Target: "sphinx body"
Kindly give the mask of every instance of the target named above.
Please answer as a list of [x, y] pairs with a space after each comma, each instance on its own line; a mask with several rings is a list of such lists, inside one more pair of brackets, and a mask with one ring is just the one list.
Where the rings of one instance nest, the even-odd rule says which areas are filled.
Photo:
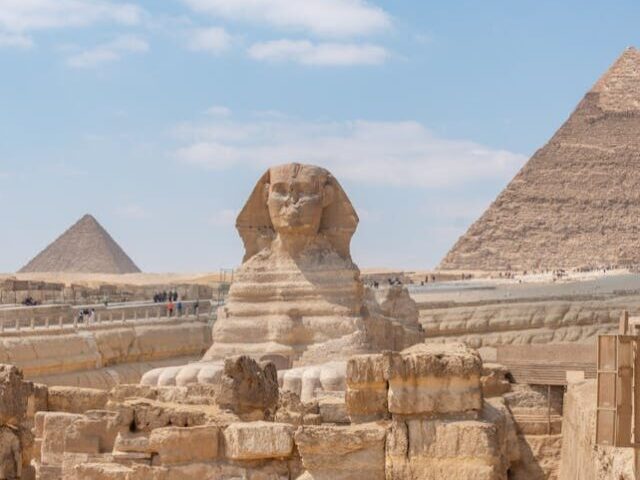
[[[186, 367], [151, 371], [144, 376], [142, 382], [149, 384], [208, 382], [217, 375], [220, 363], [225, 357], [239, 354], [248, 355], [258, 360], [272, 360], [280, 370], [314, 365], [315, 376], [335, 385], [335, 377], [342, 375], [339, 362], [354, 354], [390, 349], [399, 350], [422, 340], [423, 336], [417, 317], [397, 319], [390, 317], [372, 292], [367, 292], [360, 278], [360, 273], [350, 256], [350, 241], [358, 223], [357, 214], [339, 183], [326, 169], [308, 165], [289, 164], [269, 169], [259, 180], [237, 220], [236, 226], [243, 240], [246, 253], [241, 267], [237, 270], [225, 305], [220, 309], [213, 330], [213, 343], [201, 362]], [[330, 366], [323, 370], [317, 366], [328, 362]], [[295, 377], [304, 376], [302, 371], [296, 369]]]

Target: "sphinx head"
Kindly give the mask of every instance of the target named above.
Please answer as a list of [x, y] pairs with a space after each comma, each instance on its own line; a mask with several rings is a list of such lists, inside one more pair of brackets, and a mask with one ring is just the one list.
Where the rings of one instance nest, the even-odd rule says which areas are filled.
[[357, 226], [358, 218], [356, 213], [342, 188], [330, 172], [320, 167], [293, 163], [270, 168], [259, 180], [250, 197], [237, 219], [236, 225], [244, 242], [246, 251], [244, 260], [248, 259], [264, 248], [268, 247], [276, 235], [287, 236], [326, 237], [338, 254], [346, 258], [350, 256], [349, 249], [350, 240]]
[[318, 235], [324, 210], [333, 202], [333, 188], [329, 181], [329, 173], [324, 169], [313, 166], [297, 164], [289, 164], [270, 168], [269, 173], [269, 182], [264, 185], [264, 192], [271, 222], [276, 233], [284, 235]]

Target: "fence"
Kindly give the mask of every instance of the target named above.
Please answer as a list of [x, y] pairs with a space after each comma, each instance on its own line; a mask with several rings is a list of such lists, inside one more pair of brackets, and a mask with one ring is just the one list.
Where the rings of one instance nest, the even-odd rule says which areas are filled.
[[[181, 310], [177, 310], [177, 303], [174, 303], [174, 311], [170, 312], [166, 304], [150, 303], [138, 303], [134, 305], [119, 304], [115, 306], [93, 305], [77, 306], [35, 307], [0, 308], [0, 334], [5, 332], [36, 331], [72, 328], [88, 328], [95, 325], [127, 324], [138, 321], [171, 320], [181, 319], [185, 321], [209, 321], [213, 312], [213, 301], [183, 301]], [[83, 310], [95, 311], [92, 319], [89, 315], [80, 315]]]

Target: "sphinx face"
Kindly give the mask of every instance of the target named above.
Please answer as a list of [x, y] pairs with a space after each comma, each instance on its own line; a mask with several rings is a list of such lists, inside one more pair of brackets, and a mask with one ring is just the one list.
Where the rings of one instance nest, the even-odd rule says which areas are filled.
[[279, 234], [295, 234], [309, 236], [318, 234], [324, 208], [331, 202], [331, 187], [326, 186], [327, 176], [322, 169], [316, 167], [304, 166], [297, 164], [291, 164], [279, 167], [275, 167], [270, 170], [270, 182], [267, 193], [267, 203], [270, 217], [275, 231]]

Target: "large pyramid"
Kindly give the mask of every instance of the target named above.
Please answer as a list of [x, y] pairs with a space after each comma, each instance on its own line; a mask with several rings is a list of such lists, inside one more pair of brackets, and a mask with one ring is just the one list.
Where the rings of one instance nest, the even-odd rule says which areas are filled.
[[20, 273], [33, 272], [71, 272], [119, 274], [140, 272], [140, 270], [93, 216], [85, 215], [19, 271]]
[[442, 261], [439, 268], [460, 270], [545, 269], [614, 265], [640, 265], [640, 52], [634, 48], [628, 48], [585, 96], [568, 119], [545, 146], [538, 150], [487, 210], [457, 242]]

